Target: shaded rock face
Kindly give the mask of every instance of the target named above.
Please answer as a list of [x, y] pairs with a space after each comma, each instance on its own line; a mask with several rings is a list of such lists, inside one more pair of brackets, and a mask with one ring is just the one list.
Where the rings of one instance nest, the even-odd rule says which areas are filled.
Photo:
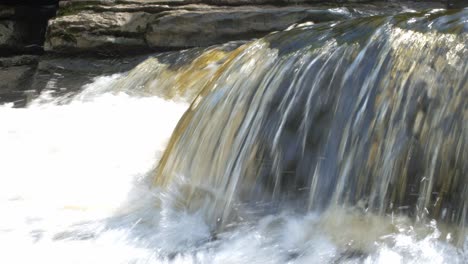
[[15, 12], [14, 8], [12, 7], [0, 5], [0, 51], [12, 47], [15, 43], [17, 41], [18, 35], [15, 31], [15, 22], [13, 19]]
[[7, 46], [14, 45], [16, 35], [15, 32], [14, 27], [15, 25], [13, 21], [9, 20], [4, 20], [6, 21], [0, 21], [0, 47], [3, 46]]
[[17, 1], [16, 3], [11, 1], [0, 1], [6, 5], [0, 5], [0, 56], [6, 56], [14, 54], [37, 53], [41, 53], [45, 35], [48, 19], [54, 16], [57, 8], [57, 0], [51, 0], [46, 2], [42, 1], [30, 2]]
[[[300, 0], [296, 1], [282, 0], [278, 1], [264, 0], [247, 1], [243, 0], [190, 0], [170, 1], [156, 0], [134, 1], [129, 0], [119, 1], [91, 1], [75, 0], [61, 2], [58, 16], [49, 22], [45, 46], [46, 51], [63, 53], [78, 52], [102, 52], [111, 53], [116, 51], [121, 52], [169, 49], [178, 49], [190, 47], [203, 47], [235, 40], [244, 40], [261, 37], [273, 31], [283, 30], [296, 23], [309, 22], [315, 23], [329, 21], [340, 20], [354, 17], [397, 12], [404, 10], [407, 6], [386, 3], [384, 8], [380, 5], [361, 4], [357, 5], [350, 4], [345, 9], [330, 5], [321, 5], [314, 1]], [[442, 4], [430, 4], [436, 7], [442, 7]], [[272, 3], [276, 5], [266, 5]]]
[[15, 90], [19, 87], [25, 87], [25, 85], [21, 85], [29, 78], [27, 78], [28, 72], [29, 72], [34, 68], [30, 66], [22, 65], [24, 66], [17, 66], [5, 68], [0, 68], [0, 79], [2, 80], [0, 83], [0, 93], [3, 92], [10, 92]]
[[448, 8], [455, 8], [453, 9], [459, 8], [463, 8], [468, 7], [468, 1], [464, 0], [446, 0], [447, 9]]
[[0, 58], [0, 103], [9, 102], [13, 103], [18, 106], [22, 106], [26, 103], [27, 99], [30, 95], [31, 90], [30, 90], [38, 61], [36, 56], [25, 55], [21, 56], [4, 58]]

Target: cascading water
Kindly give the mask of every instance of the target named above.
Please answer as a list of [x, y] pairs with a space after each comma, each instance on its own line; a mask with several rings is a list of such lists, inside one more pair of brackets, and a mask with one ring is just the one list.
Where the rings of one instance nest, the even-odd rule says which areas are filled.
[[[381, 16], [292, 28], [240, 46], [218, 47], [189, 54], [193, 62], [170, 67], [164, 57], [150, 58], [128, 73], [98, 78], [75, 96], [52, 98], [45, 93], [22, 110], [0, 105], [0, 161], [0, 205], [3, 215], [0, 227], [1, 263], [259, 263], [466, 263], [468, 258], [467, 218], [468, 214], [468, 100], [467, 10], [453, 11], [435, 10], [427, 13], [403, 14], [391, 17]], [[158, 165], [158, 159], [178, 120], [179, 122]]]
[[468, 203], [467, 130], [468, 64], [466, 11], [452, 12], [438, 10], [423, 14], [407, 14], [391, 17], [374, 17], [294, 29], [248, 44], [237, 50], [238, 54], [225, 64], [202, 92], [182, 119], [156, 175], [155, 184], [169, 189], [172, 196], [163, 202], [191, 211], [201, 210], [209, 226], [217, 232], [259, 215], [275, 213], [286, 209], [301, 213], [320, 210], [338, 210], [351, 206], [368, 214], [403, 214], [415, 219], [417, 225], [429, 219], [441, 220], [457, 230], [448, 231], [459, 246], [464, 243]]

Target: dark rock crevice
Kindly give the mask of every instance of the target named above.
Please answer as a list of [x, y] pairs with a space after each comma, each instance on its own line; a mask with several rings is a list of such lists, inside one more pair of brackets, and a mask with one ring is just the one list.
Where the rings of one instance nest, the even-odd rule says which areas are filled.
[[43, 44], [45, 41], [45, 36], [48, 20], [55, 16], [58, 5], [58, 0], [42, 0], [38, 1], [0, 1], [0, 56], [6, 56], [20, 54], [39, 54], [43, 52]]

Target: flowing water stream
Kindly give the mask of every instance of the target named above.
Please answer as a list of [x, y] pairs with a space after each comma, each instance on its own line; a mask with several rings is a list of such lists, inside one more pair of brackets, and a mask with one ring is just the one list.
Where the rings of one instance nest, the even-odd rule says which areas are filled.
[[149, 58], [130, 72], [99, 77], [76, 93], [60, 97], [46, 90], [24, 108], [15, 108], [10, 104], [0, 105], [0, 209], [2, 213], [0, 232], [0, 263], [468, 263], [468, 82], [468, 11], [433, 10], [428, 12], [361, 18], [340, 22], [298, 26], [243, 45], [230, 45], [174, 54], [191, 59], [175, 64], [163, 56]]

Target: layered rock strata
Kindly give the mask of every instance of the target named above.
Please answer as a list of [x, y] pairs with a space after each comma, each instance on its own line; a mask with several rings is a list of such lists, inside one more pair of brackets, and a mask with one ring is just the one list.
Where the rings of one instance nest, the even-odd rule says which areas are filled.
[[45, 46], [46, 51], [62, 53], [81, 52], [94, 52], [107, 53], [140, 51], [144, 50], [181, 49], [191, 47], [203, 47], [235, 40], [243, 40], [261, 37], [273, 31], [283, 30], [295, 23], [311, 22], [316, 23], [384, 13], [395, 13], [409, 8], [416, 9], [431, 7], [443, 7], [440, 3], [419, 3], [399, 4], [393, 3], [361, 4], [348, 4], [344, 7], [339, 7], [334, 0], [326, 4], [318, 4], [314, 1], [299, 0], [295, 1], [283, 0], [276, 1], [268, 0], [256, 0], [252, 1], [236, 0], [187, 0], [173, 1], [153, 0], [133, 1], [129, 0], [119, 1], [95, 1], [75, 0], [61, 2], [61, 6], [57, 17], [50, 21]]

